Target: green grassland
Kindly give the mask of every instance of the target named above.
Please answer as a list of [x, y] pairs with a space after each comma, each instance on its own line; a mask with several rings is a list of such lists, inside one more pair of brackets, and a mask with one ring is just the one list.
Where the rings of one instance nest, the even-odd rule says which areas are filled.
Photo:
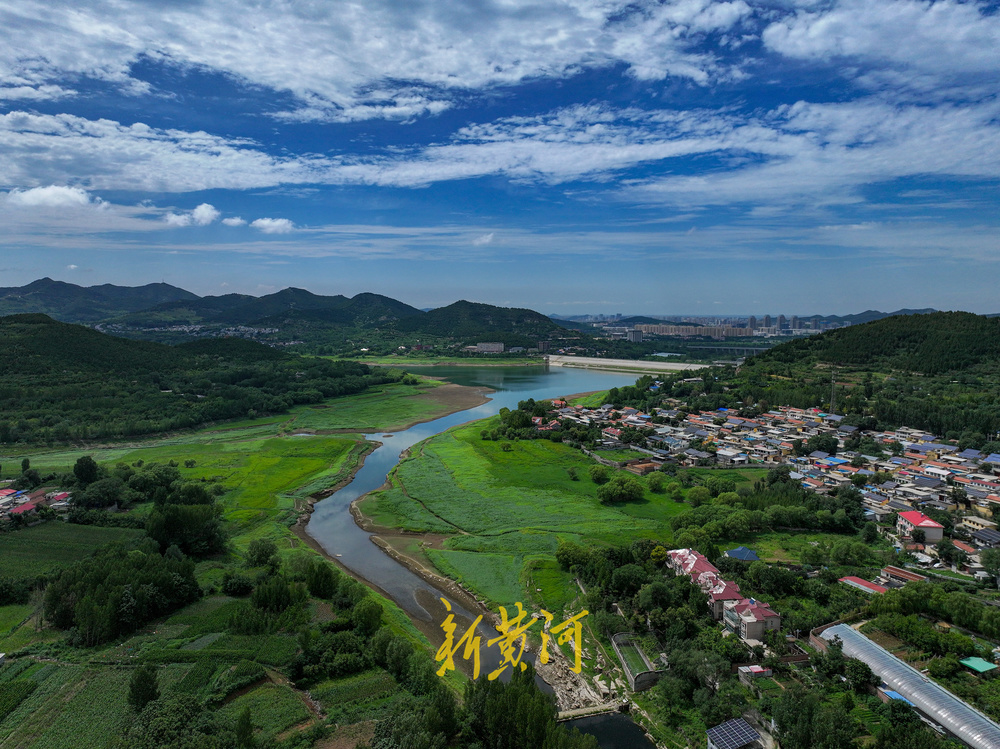
[[[169, 435], [161, 439], [77, 448], [41, 448], [19, 449], [8, 447], [0, 460], [7, 478], [15, 477], [22, 458], [29, 458], [32, 466], [42, 473], [65, 470], [83, 455], [91, 455], [100, 462], [130, 461], [137, 449], [164, 448], [159, 454], [181, 460], [174, 452], [182, 448], [194, 452], [189, 457], [198, 458], [195, 446], [205, 446], [205, 454], [211, 454], [221, 445], [270, 439], [300, 432], [324, 434], [334, 432], [392, 431], [415, 421], [428, 420], [445, 414], [449, 409], [427, 395], [441, 385], [440, 381], [425, 378], [417, 385], [394, 383], [376, 386], [361, 394], [330, 399], [321, 404], [294, 407], [288, 414], [224, 423], [188, 432]], [[191, 476], [207, 475], [202, 469], [184, 473]], [[317, 437], [299, 437], [293, 439], [308, 443]]]
[[[143, 536], [143, 531], [131, 529], [73, 525], [50, 522], [15, 532], [0, 534], [0, 554], [2, 575], [16, 578], [21, 578], [56, 571], [85, 558], [100, 546], [113, 542], [130, 540]], [[4, 632], [0, 623], [0, 634]], [[0, 622], [4, 620], [0, 614]]]
[[[0, 652], [21, 653], [11, 663], [33, 661], [28, 673], [39, 681], [37, 688], [0, 721], [0, 745], [26, 749], [105, 748], [131, 718], [125, 697], [133, 667], [145, 662], [156, 665], [163, 694], [187, 693], [220, 706], [227, 716], [250, 706], [259, 737], [273, 737], [312, 721], [301, 694], [283, 683], [267, 683], [226, 698], [229, 672], [248, 662], [279, 670], [286, 668], [300, 646], [292, 633], [244, 636], [227, 632], [239, 600], [212, 594], [165, 619], [155, 622], [126, 639], [94, 650], [77, 650], [58, 643], [63, 634], [53, 629], [36, 630], [33, 618], [22, 626], [39, 604], [0, 607]], [[448, 411], [440, 402], [420, 396], [439, 386], [435, 380], [415, 385], [394, 384], [379, 388], [378, 393], [329, 400], [324, 408], [302, 407], [288, 416], [225, 424], [158, 440], [83, 449], [41, 449], [0, 459], [9, 468], [26, 456], [42, 474], [68, 472], [78, 457], [90, 454], [103, 465], [176, 461], [183, 478], [223, 484], [229, 490], [218, 499], [230, 543], [227, 553], [197, 563], [197, 580], [207, 590], [217, 589], [225, 571], [240, 568], [246, 546], [255, 538], [272, 538], [285, 562], [293, 565], [299, 555], [316, 556], [289, 530], [306, 498], [349, 477], [371, 445], [342, 430], [384, 428], [405, 422], [438, 416]], [[142, 537], [142, 531], [51, 522], [0, 535], [0, 566], [4, 575], [27, 576], [72, 564], [109, 542]], [[323, 694], [337, 695], [337, 707], [366, 719], [374, 697], [364, 691], [371, 687], [389, 701], [398, 688], [387, 672], [375, 672], [362, 685], [357, 676], [324, 682]], [[419, 648], [431, 649], [428, 640], [393, 602], [373, 594], [381, 605], [385, 624]], [[58, 654], [59, 664], [35, 662], [31, 647], [43, 646]], [[461, 677], [456, 672], [447, 681], [456, 690]], [[291, 437], [299, 430], [315, 432], [315, 437]], [[142, 504], [133, 511], [143, 515]]]
[[[362, 510], [378, 524], [410, 531], [449, 534], [442, 550], [430, 550], [427, 555], [446, 574], [453, 576], [496, 604], [507, 605], [531, 599], [559, 611], [572, 593], [571, 584], [554, 565], [554, 554], [560, 539], [586, 544], [612, 544], [648, 537], [668, 544], [672, 536], [666, 521], [687, 508], [663, 495], [647, 492], [643, 501], [624, 505], [602, 505], [597, 498], [597, 487], [586, 475], [594, 461], [569, 446], [544, 440], [507, 443], [481, 440], [480, 432], [489, 422], [459, 426], [422, 444], [413, 456], [398, 465], [388, 490], [374, 493], [360, 503]], [[573, 481], [570, 468], [580, 479]]]

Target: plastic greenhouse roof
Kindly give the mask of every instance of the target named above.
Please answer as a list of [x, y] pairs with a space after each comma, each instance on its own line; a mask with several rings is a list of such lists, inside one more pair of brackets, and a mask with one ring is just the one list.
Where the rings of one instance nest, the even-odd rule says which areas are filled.
[[900, 694], [922, 712], [940, 724], [949, 732], [968, 745], [977, 749], [995, 749], [1000, 746], [1000, 726], [955, 696], [854, 629], [844, 624], [838, 624], [823, 631], [820, 636], [829, 641], [839, 637], [845, 655], [865, 662], [884, 681], [888, 688]]

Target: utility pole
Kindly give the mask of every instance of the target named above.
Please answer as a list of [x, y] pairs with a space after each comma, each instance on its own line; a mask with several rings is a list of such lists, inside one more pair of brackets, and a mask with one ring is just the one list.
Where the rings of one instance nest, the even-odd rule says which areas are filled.
[[830, 411], [831, 413], [835, 412], [835, 397], [836, 393], [835, 372], [831, 376], [831, 390]]

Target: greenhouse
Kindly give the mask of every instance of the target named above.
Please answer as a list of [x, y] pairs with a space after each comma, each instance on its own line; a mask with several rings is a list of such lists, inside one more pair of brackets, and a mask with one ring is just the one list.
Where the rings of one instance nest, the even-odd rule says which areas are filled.
[[820, 636], [829, 642], [837, 638], [842, 642], [844, 655], [867, 663], [874, 673], [882, 679], [888, 689], [893, 690], [910, 702], [922, 713], [969, 746], [979, 749], [995, 749], [1000, 746], [1000, 726], [982, 713], [965, 703], [912, 667], [900, 660], [856, 630], [844, 624], [838, 624], [823, 631]]

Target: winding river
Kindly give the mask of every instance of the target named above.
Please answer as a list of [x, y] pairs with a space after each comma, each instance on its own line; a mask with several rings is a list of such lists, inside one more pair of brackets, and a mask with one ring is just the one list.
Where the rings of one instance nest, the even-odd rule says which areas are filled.
[[[565, 368], [532, 367], [435, 367], [429, 372], [456, 384], [493, 390], [488, 403], [414, 426], [398, 433], [370, 435], [368, 439], [383, 442], [367, 458], [351, 483], [315, 505], [306, 530], [329, 554], [358, 576], [372, 583], [404, 610], [423, 631], [440, 626], [444, 614], [439, 599], [445, 596], [451, 603], [459, 626], [457, 633], [463, 633], [479, 611], [474, 614], [475, 604], [468, 601], [460, 602], [452, 592], [446, 592], [422, 578], [384, 552], [370, 540], [369, 534], [355, 523], [349, 507], [354, 500], [382, 486], [388, 474], [399, 461], [401, 453], [415, 444], [457, 425], [497, 414], [502, 407], [516, 408], [518, 402], [530, 398], [541, 400], [633, 384], [637, 375]], [[596, 735], [603, 749], [651, 747], [640, 729], [630, 721], [621, 721], [612, 716], [600, 716], [606, 719], [590, 718], [572, 722], [582, 730]], [[498, 666], [499, 648], [484, 648], [480, 650], [483, 675]], [[479, 632], [483, 643], [497, 634], [491, 627], [480, 625]], [[551, 688], [539, 679], [539, 686], [551, 692]]]

